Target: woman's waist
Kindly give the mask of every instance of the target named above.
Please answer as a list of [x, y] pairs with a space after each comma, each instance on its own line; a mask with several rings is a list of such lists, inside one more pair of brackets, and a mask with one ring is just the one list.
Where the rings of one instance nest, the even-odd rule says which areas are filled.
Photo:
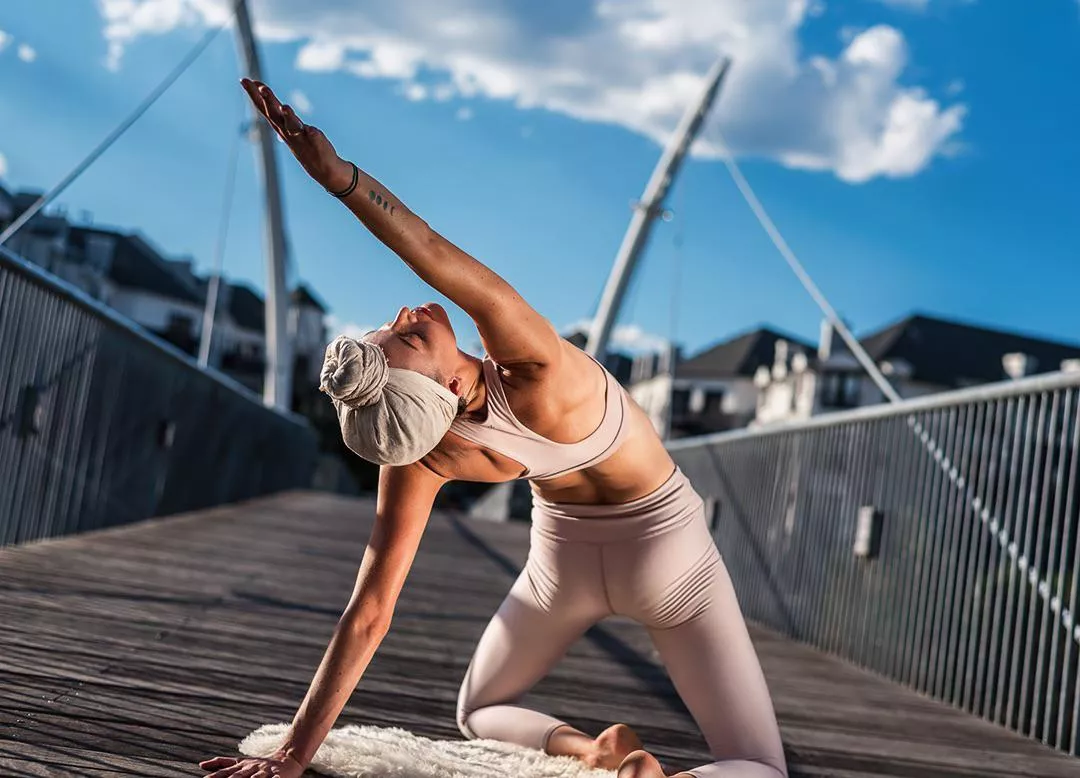
[[661, 485], [641, 497], [618, 503], [588, 503], [553, 501], [533, 491], [532, 523], [537, 532], [555, 539], [594, 542], [609, 542], [636, 537], [651, 536], [674, 528], [703, 515], [704, 504], [687, 477], [677, 466], [672, 471]]

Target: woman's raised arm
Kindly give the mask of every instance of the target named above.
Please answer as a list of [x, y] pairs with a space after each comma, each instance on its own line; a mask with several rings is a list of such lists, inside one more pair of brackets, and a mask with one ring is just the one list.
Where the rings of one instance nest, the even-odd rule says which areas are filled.
[[422, 279], [465, 311], [475, 322], [489, 354], [502, 365], [525, 364], [543, 367], [552, 365], [561, 355], [562, 341], [552, 324], [536, 311], [499, 275], [436, 232], [382, 184], [339, 156], [331, 143], [320, 130], [302, 122], [289, 105], [282, 105], [267, 85], [245, 79], [243, 84], [256, 107], [287, 145], [312, 178], [333, 194], [337, 195], [372, 233], [393, 251]]

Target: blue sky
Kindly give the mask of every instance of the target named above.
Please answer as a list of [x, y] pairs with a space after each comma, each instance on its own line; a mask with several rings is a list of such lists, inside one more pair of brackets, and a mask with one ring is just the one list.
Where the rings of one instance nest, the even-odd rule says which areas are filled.
[[[1074, 293], [1080, 281], [1080, 152], [1075, 130], [1080, 120], [1080, 4], [1073, 0], [1008, 3], [985, 0], [761, 0], [725, 3], [693, 0], [562, 0], [541, 5], [500, 0], [412, 0], [391, 6], [338, 0], [254, 0], [268, 80], [328, 134], [342, 152], [379, 178], [434, 227], [496, 269], [559, 327], [592, 316], [631, 211], [668, 134], [717, 52], [734, 55], [732, 78], [668, 201], [676, 217], [657, 227], [621, 317], [623, 339], [641, 344], [673, 336], [691, 352], [761, 322], [815, 340], [821, 317], [755, 221], [716, 155], [721, 132], [783, 234], [839, 311], [862, 333], [918, 311], [1074, 341], [1080, 340]], [[9, 187], [49, 187], [80, 160], [223, 15], [227, 0], [6, 0], [0, 8], [0, 176]], [[171, 255], [190, 254], [204, 270], [212, 256], [230, 142], [245, 114], [232, 35], [227, 30], [161, 101], [60, 200], [72, 214], [90, 211], [95, 222], [139, 229]], [[281, 148], [288, 225], [296, 270], [328, 303], [342, 326], [380, 324], [401, 305], [439, 299], [305, 176]], [[263, 287], [261, 213], [252, 153], [243, 150], [225, 265], [228, 275]], [[472, 350], [476, 335], [463, 314], [453, 312], [463, 347]]]

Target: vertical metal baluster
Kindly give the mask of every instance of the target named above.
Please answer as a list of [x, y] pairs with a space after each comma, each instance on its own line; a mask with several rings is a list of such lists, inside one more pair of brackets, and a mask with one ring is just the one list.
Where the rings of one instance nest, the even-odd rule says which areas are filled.
[[848, 536], [845, 509], [848, 503], [847, 497], [852, 488], [847, 466], [847, 457], [851, 432], [847, 425], [834, 425], [832, 496], [830, 510], [830, 541], [828, 546], [830, 553], [830, 609], [828, 649], [834, 656], [843, 656], [841, 632], [847, 604], [844, 597], [846, 573], [850, 559], [842, 550]]
[[[1069, 475], [1063, 520], [1064, 534], [1058, 566], [1058, 579], [1056, 593], [1061, 609], [1061, 629], [1055, 630], [1050, 663], [1052, 670], [1056, 672], [1059, 666], [1057, 661], [1058, 645], [1062, 645], [1060, 673], [1056, 679], [1053, 671], [1049, 687], [1052, 693], [1048, 698], [1047, 707], [1056, 707], [1057, 711], [1052, 744], [1059, 748], [1068, 747], [1066, 741], [1069, 736], [1068, 714], [1071, 683], [1075, 672], [1074, 663], [1076, 644], [1074, 633], [1076, 618], [1075, 604], [1076, 596], [1075, 560], [1077, 547], [1076, 518], [1078, 477], [1080, 461], [1080, 391], [1073, 391], [1069, 405], [1074, 409], [1072, 417], [1071, 440]], [[1072, 591], [1067, 600], [1067, 577], [1072, 573]]]
[[968, 405], [963, 432], [963, 447], [959, 462], [954, 464], [957, 473], [953, 483], [954, 493], [953, 537], [946, 580], [945, 610], [939, 648], [938, 666], [944, 668], [937, 681], [938, 697], [952, 704], [956, 703], [955, 684], [959, 636], [965, 608], [970, 559], [970, 541], [974, 531], [978, 531], [978, 517], [972, 514], [970, 481], [975, 480], [979, 453], [978, 449], [982, 441], [980, 434], [985, 407], [981, 402]]
[[930, 441], [935, 467], [935, 477], [930, 499], [930, 509], [927, 516], [928, 532], [928, 542], [926, 549], [925, 573], [921, 584], [917, 640], [914, 651], [916, 665], [915, 688], [921, 692], [927, 692], [930, 673], [930, 640], [932, 633], [932, 622], [937, 586], [940, 576], [941, 551], [944, 528], [942, 505], [944, 496], [950, 489], [946, 475], [941, 466], [941, 462], [952, 448], [957, 422], [957, 413], [954, 407], [944, 410], [945, 420], [941, 433]]
[[985, 692], [983, 717], [996, 722], [1002, 688], [1002, 669], [1007, 666], [1006, 645], [1008, 632], [1007, 615], [1010, 579], [1015, 572], [1007, 552], [1008, 539], [1015, 534], [1017, 523], [1014, 507], [1022, 465], [1024, 440], [1027, 434], [1027, 419], [1030, 414], [1030, 398], [1022, 396], [1011, 401], [1011, 431], [1009, 445], [1003, 447], [1004, 458], [999, 476], [999, 488], [996, 506], [998, 525], [993, 551], [995, 563], [995, 595], [990, 634], [989, 651], [983, 688]]
[[862, 606], [856, 632], [855, 650], [856, 660], [860, 666], [875, 670], [878, 666], [877, 645], [874, 618], [885, 607], [883, 594], [885, 589], [884, 551], [887, 533], [886, 494], [895, 476], [891, 478], [887, 460], [893, 449], [889, 447], [894, 426], [889, 418], [866, 422], [867, 434], [866, 450], [869, 463], [871, 489], [868, 493], [869, 503], [882, 515], [876, 556], [870, 560], [863, 577]]
[[930, 669], [927, 681], [927, 690], [933, 696], [940, 699], [942, 695], [942, 682], [946, 670], [944, 645], [948, 639], [952, 609], [951, 597], [956, 569], [956, 549], [960, 519], [958, 513], [963, 507], [962, 493], [956, 486], [966, 462], [967, 451], [970, 441], [969, 430], [972, 410], [970, 406], [956, 407], [956, 429], [946, 455], [940, 463], [944, 477], [942, 498], [939, 505], [941, 520], [940, 546], [936, 556], [938, 560], [938, 578], [934, 597], [931, 623], [932, 627], [928, 643], [928, 665]]
[[[1026, 539], [1030, 533], [1029, 511], [1036, 492], [1032, 485], [1036, 473], [1037, 452], [1042, 440], [1042, 428], [1045, 412], [1045, 398], [1040, 396], [1036, 407], [1033, 397], [1026, 422], [1025, 445], [1021, 469], [1021, 478], [1016, 510], [1017, 524], [1007, 554], [1007, 563], [1010, 568], [1010, 582], [1004, 624], [1008, 629], [999, 684], [998, 714], [996, 720], [1010, 729], [1015, 729], [1013, 714], [1015, 710], [1016, 694], [1015, 686], [1019, 649], [1018, 645], [1022, 633], [1018, 623], [1023, 616], [1022, 605], [1026, 575], [1018, 570], [1017, 563], [1020, 555], [1026, 553], [1027, 544]], [[1007, 691], [1003, 700], [1001, 691]]]
[[847, 487], [844, 463], [845, 432], [839, 424], [830, 427], [830, 443], [828, 447], [828, 478], [825, 484], [827, 491], [827, 506], [825, 515], [827, 531], [824, 547], [826, 556], [826, 595], [822, 601], [826, 606], [823, 612], [823, 647], [830, 654], [837, 655], [836, 626], [839, 618], [838, 613], [842, 608], [840, 576], [841, 562], [837, 553], [840, 532], [839, 517]]
[[[9, 468], [13, 458], [12, 452], [17, 442], [14, 428], [0, 426], [0, 547], [9, 543], [15, 532], [15, 517], [8, 507], [10, 493], [14, 486], [15, 474]], [[17, 340], [14, 330], [17, 326], [18, 314], [17, 304], [19, 280], [11, 273], [0, 267], [0, 354], [8, 355], [14, 353]], [[13, 411], [13, 401], [10, 397], [15, 390], [16, 379], [9, 369], [0, 371], [0, 420]]]
[[819, 443], [813, 447], [819, 452], [813, 490], [816, 496], [815, 505], [816, 544], [813, 556], [821, 560], [815, 571], [814, 594], [812, 621], [813, 637], [815, 644], [827, 651], [827, 636], [825, 626], [827, 618], [829, 601], [830, 559], [828, 552], [831, 541], [831, 494], [828, 487], [832, 479], [830, 471], [835, 434], [835, 429], [827, 428], [816, 432]]
[[966, 621], [961, 628], [961, 641], [958, 652], [963, 662], [957, 673], [960, 707], [969, 712], [975, 711], [974, 688], [977, 658], [987, 650], [980, 640], [990, 601], [989, 568], [988, 564], [990, 543], [990, 508], [992, 504], [993, 468], [997, 457], [1003, 432], [1001, 426], [1003, 408], [1001, 402], [988, 402], [986, 407], [981, 435], [980, 460], [976, 477], [972, 486], [973, 501], [971, 507], [974, 538], [971, 549], [974, 554], [974, 571], [964, 595], [971, 602], [966, 611]]
[[825, 561], [821, 548], [823, 529], [821, 505], [824, 497], [821, 488], [823, 461], [826, 457], [827, 430], [815, 429], [804, 433], [805, 449], [808, 464], [806, 496], [804, 506], [807, 531], [805, 548], [806, 562], [805, 568], [806, 574], [803, 590], [805, 601], [804, 613], [805, 639], [815, 645], [820, 645], [818, 617], [822, 597], [821, 582], [822, 571]]
[[64, 488], [67, 480], [63, 471], [65, 450], [62, 446], [61, 430], [65, 425], [60, 399], [69, 379], [67, 367], [71, 360], [75, 334], [67, 328], [72, 308], [56, 297], [46, 299], [46, 319], [54, 333], [53, 339], [46, 341], [38, 380], [44, 391], [42, 402], [48, 401], [48, 407], [42, 411], [41, 429], [33, 441], [42, 459], [39, 479], [34, 490], [35, 507], [31, 508], [38, 517], [37, 536], [43, 538], [55, 536], [55, 529], [51, 505], [57, 492]]
[[[39, 324], [34, 314], [36, 289], [23, 281], [19, 286], [19, 294], [14, 308], [18, 312], [15, 333], [16, 350], [9, 364], [11, 380], [8, 404], [13, 421], [9, 459], [11, 486], [7, 511], [12, 518], [13, 531], [8, 542], [19, 542], [28, 532], [27, 518], [20, 509], [26, 485], [27, 440], [18, 435], [16, 427], [25, 389], [32, 375], [31, 350], [24, 345]], [[0, 506], [1, 513], [5, 506]]]
[[808, 431], [793, 432], [793, 477], [795, 481], [795, 514], [792, 537], [797, 551], [794, 555], [795, 573], [793, 577], [793, 589], [796, 600], [793, 616], [796, 632], [801, 639], [809, 640], [809, 603], [813, 596], [810, 586], [810, 575], [812, 563], [812, 540], [814, 529], [811, 511], [814, 496], [811, 489], [812, 461], [813, 453], [812, 440]]
[[882, 502], [883, 520], [880, 558], [883, 583], [883, 594], [875, 614], [873, 630], [876, 644], [874, 670], [891, 677], [893, 646], [898, 640], [898, 616], [903, 601], [901, 587], [906, 556], [906, 539], [912, 523], [903, 508], [911, 493], [911, 487], [918, 470], [918, 463], [911, 454], [914, 441], [906, 417], [894, 417], [888, 423], [889, 437], [885, 440], [886, 451], [892, 452], [892, 459], [885, 461], [885, 477], [886, 491]]
[[[1050, 718], [1055, 690], [1050, 686], [1054, 681], [1053, 659], [1051, 643], [1055, 644], [1062, 630], [1060, 615], [1061, 601], [1056, 592], [1055, 577], [1059, 566], [1060, 546], [1066, 520], [1063, 510], [1066, 474], [1070, 465], [1069, 446], [1074, 425], [1072, 416], [1073, 402], [1073, 390], [1055, 393], [1055, 400], [1060, 395], [1061, 430], [1057, 444], [1057, 466], [1054, 478], [1053, 503], [1049, 514], [1045, 515], [1042, 523], [1049, 523], [1049, 538], [1045, 556], [1040, 552], [1036, 557], [1039, 572], [1046, 584], [1046, 591], [1037, 591], [1039, 616], [1038, 621], [1037, 643], [1030, 735], [1049, 743], [1048, 734], [1052, 727]], [[1053, 457], [1047, 465], [1053, 464]]]
[[897, 437], [906, 461], [907, 475], [903, 488], [895, 492], [893, 511], [895, 515], [893, 534], [895, 538], [893, 603], [883, 638], [886, 660], [883, 671], [886, 675], [899, 681], [903, 678], [902, 664], [904, 647], [907, 639], [906, 620], [910, 599], [913, 571], [917, 562], [915, 550], [920, 524], [918, 513], [919, 497], [931, 466], [923, 454], [917, 431], [925, 428], [929, 418], [928, 414], [908, 416]]
[[846, 547], [849, 575], [847, 616], [844, 621], [844, 655], [850, 661], [861, 667], [867, 667], [861, 652], [862, 629], [870, 595], [870, 582], [873, 570], [871, 560], [859, 560], [854, 557], [853, 549], [859, 506], [875, 504], [876, 470], [872, 445], [872, 422], [857, 422], [852, 425], [855, 436], [848, 461], [850, 468], [858, 474], [856, 485], [847, 505], [848, 540]]
[[940, 472], [932, 455], [928, 455], [927, 442], [936, 440], [944, 428], [945, 420], [944, 411], [936, 409], [930, 416], [919, 439], [923, 444], [919, 453], [926, 461], [925, 477], [918, 496], [918, 537], [914, 548], [912, 576], [910, 586], [904, 655], [903, 680], [910, 686], [917, 687], [918, 675], [918, 646], [920, 635], [921, 601], [927, 589], [925, 582], [930, 564], [933, 500]]
[[74, 454], [76, 464], [73, 473], [73, 483], [68, 492], [68, 499], [64, 508], [66, 516], [64, 534], [76, 532], [90, 481], [90, 465], [93, 448], [93, 438], [92, 433], [94, 417], [92, 406], [95, 389], [94, 377], [97, 372], [97, 365], [105, 329], [104, 325], [84, 314], [82, 318], [82, 328], [89, 333], [88, 339], [92, 339], [93, 347], [87, 346], [88, 352], [80, 373], [80, 397], [77, 411], [78, 419], [73, 445], [78, 447]]
[[1060, 401], [1060, 392], [1053, 392], [1050, 397], [1050, 407], [1049, 418], [1040, 423], [1040, 434], [1045, 429], [1046, 433], [1038, 448], [1043, 463], [1038, 490], [1032, 489], [1032, 510], [1029, 522], [1029, 533], [1034, 532], [1033, 542], [1025, 542], [1027, 566], [1019, 572], [1027, 575], [1027, 596], [1023, 604], [1026, 625], [1023, 632], [1022, 662], [1018, 663], [1020, 687], [1017, 714], [1017, 730], [1026, 734], [1030, 733], [1031, 689], [1032, 656], [1035, 649], [1035, 628], [1039, 620], [1040, 603], [1042, 599], [1039, 589], [1041, 576], [1046, 567], [1042, 559], [1047, 532], [1047, 521], [1050, 511], [1054, 465], [1054, 445], [1057, 431]]

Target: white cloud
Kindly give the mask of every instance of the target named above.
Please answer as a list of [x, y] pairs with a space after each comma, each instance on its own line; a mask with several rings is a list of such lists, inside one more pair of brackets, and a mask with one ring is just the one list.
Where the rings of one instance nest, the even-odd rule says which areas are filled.
[[[588, 0], [562, 5], [538, 27], [533, 4], [510, 4], [496, 0], [418, 0], [395, 4], [345, 4], [331, 0], [263, 0], [258, 12], [259, 34], [266, 40], [301, 42], [296, 67], [312, 71], [344, 71], [360, 77], [396, 80], [406, 98], [446, 100], [456, 97], [482, 97], [564, 114], [581, 120], [615, 124], [664, 143], [685, 109], [698, 95], [707, 69], [721, 52], [732, 55], [734, 64], [712, 116], [694, 150], [699, 156], [719, 153], [719, 128], [736, 154], [771, 158], [791, 167], [828, 171], [848, 181], [914, 175], [948, 147], [963, 126], [964, 105], [944, 105], [917, 86], [903, 82], [909, 54], [902, 33], [888, 25], [848, 31], [842, 51], [833, 56], [803, 54], [799, 31], [817, 4], [806, 0], [761, 0], [721, 3], [711, 0]], [[98, 0], [106, 21], [105, 36], [118, 57], [129, 40], [187, 25], [225, 23], [230, 0]]]
[[878, 2], [891, 7], [911, 11], [922, 12], [926, 10], [929, 4], [929, 0], [878, 0]]
[[0, 30], [0, 51], [3, 51], [11, 42], [14, 38], [10, 34], [3, 30]]
[[17, 49], [17, 55], [19, 59], [26, 63], [31, 63], [35, 61], [37, 57], [37, 52], [31, 45], [23, 43], [19, 45]]
[[456, 111], [455, 118], [460, 121], [469, 121], [473, 116], [473, 111], [470, 107], [462, 106]]
[[403, 89], [403, 93], [406, 98], [411, 101], [420, 101], [425, 100], [428, 96], [428, 89], [423, 85], [415, 82], [411, 82], [404, 85]]
[[306, 115], [310, 115], [313, 111], [313, 106], [310, 100], [305, 93], [298, 89], [294, 89], [290, 93], [288, 98], [291, 105], [301, 116]]
[[362, 325], [349, 321], [344, 321], [333, 315], [326, 316], [326, 324], [329, 337], [333, 338], [339, 335], [344, 335], [355, 339], [359, 339], [366, 333], [377, 328], [381, 325]]
[[299, 51], [296, 64], [299, 69], [314, 72], [339, 70], [345, 62], [345, 47], [341, 44], [323, 40], [313, 40], [307, 44]]
[[950, 81], [946, 88], [946, 94], [950, 96], [956, 96], [963, 92], [966, 87], [964, 80], [958, 78]]
[[[637, 324], [616, 325], [610, 336], [610, 347], [624, 352], [637, 353], [657, 352], [665, 350], [669, 343], [668, 339], [656, 334], [649, 333]], [[561, 331], [565, 337], [577, 331], [588, 333], [592, 325], [592, 319], [581, 319], [563, 328]]]
[[0, 178], [7, 176], [8, 167], [7, 160], [5, 156], [0, 152]]

